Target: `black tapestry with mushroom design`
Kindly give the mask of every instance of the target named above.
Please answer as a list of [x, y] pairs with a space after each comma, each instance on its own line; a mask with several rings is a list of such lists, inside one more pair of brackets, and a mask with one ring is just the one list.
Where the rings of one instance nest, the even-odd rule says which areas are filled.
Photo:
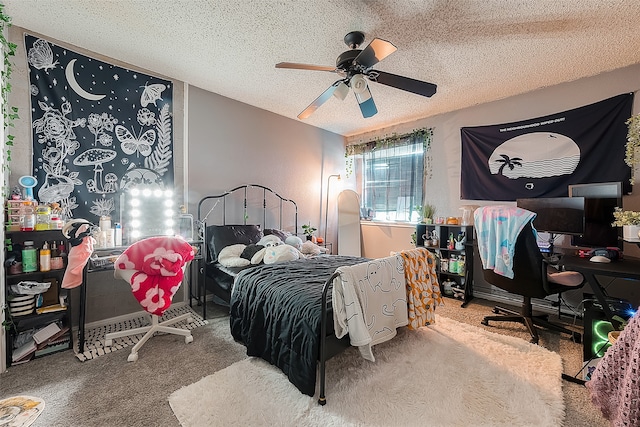
[[34, 198], [43, 203], [59, 203], [66, 218], [83, 218], [98, 224], [100, 216], [111, 216], [115, 222], [120, 221], [120, 195], [132, 186], [143, 184], [151, 188], [173, 188], [174, 178], [173, 162], [172, 85], [170, 81], [120, 67], [80, 54], [41, 38], [25, 34], [25, 44], [29, 69], [33, 139], [33, 172], [38, 182], [34, 190]]

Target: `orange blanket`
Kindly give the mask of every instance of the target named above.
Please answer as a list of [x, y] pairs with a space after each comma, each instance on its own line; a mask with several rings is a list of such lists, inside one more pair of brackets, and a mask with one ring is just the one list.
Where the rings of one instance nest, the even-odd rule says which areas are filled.
[[424, 248], [415, 248], [417, 249], [399, 252], [404, 261], [404, 271], [407, 289], [407, 298], [409, 321], [408, 328], [414, 330], [426, 325], [435, 323], [435, 310], [436, 306], [443, 305], [443, 301], [436, 273], [436, 263], [435, 256], [428, 250]]

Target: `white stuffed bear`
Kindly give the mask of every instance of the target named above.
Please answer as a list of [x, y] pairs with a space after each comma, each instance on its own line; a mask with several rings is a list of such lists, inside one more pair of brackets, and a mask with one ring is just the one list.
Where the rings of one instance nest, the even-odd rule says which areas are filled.
[[280, 245], [265, 247], [254, 254], [251, 260], [251, 264], [256, 265], [262, 262], [266, 264], [272, 264], [278, 262], [296, 260], [305, 257], [299, 250], [292, 246], [284, 244]]
[[266, 264], [271, 264], [279, 262], [296, 260], [301, 257], [301, 253], [297, 249], [292, 246], [288, 245], [278, 245], [280, 246], [267, 247], [265, 251], [263, 262]]
[[278, 237], [274, 235], [268, 235], [263, 237], [262, 237], [258, 243], [256, 244], [261, 245], [267, 247], [282, 245], [285, 243]]
[[319, 254], [324, 253], [328, 252], [328, 248], [321, 247], [315, 244], [311, 241], [305, 241], [302, 245], [301, 249], [300, 249], [303, 254], [308, 255], [321, 255]]

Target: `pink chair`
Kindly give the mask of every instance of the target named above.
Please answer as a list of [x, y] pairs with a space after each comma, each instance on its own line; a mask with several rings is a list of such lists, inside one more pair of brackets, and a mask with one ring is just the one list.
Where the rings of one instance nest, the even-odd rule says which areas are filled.
[[131, 286], [133, 294], [145, 311], [151, 314], [151, 325], [133, 329], [110, 333], [105, 335], [105, 346], [111, 346], [114, 339], [132, 335], [145, 334], [134, 346], [128, 358], [130, 362], [138, 360], [138, 351], [146, 341], [158, 332], [180, 335], [184, 336], [187, 344], [194, 341], [190, 331], [170, 326], [186, 319], [188, 323], [193, 321], [190, 314], [185, 314], [160, 322], [160, 318], [165, 310], [169, 308], [173, 297], [180, 287], [187, 264], [194, 258], [194, 249], [189, 243], [179, 237], [157, 236], [138, 241], [127, 248], [116, 260], [114, 276], [127, 281]]

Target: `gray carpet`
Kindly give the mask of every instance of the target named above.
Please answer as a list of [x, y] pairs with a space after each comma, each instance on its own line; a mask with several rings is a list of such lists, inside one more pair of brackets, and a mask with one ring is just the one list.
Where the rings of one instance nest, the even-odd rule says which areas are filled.
[[[44, 399], [46, 403], [45, 411], [32, 426], [180, 426], [168, 405], [168, 397], [173, 391], [197, 381], [246, 357], [244, 347], [234, 342], [230, 335], [226, 310], [210, 304], [207, 308], [209, 324], [193, 330], [194, 342], [186, 345], [182, 337], [167, 335], [153, 337], [139, 352], [139, 360], [134, 363], [126, 362], [128, 351], [124, 349], [84, 362], [79, 362], [71, 351], [54, 354], [13, 367], [0, 376], [0, 399], [19, 394], [35, 396]], [[608, 424], [591, 405], [587, 390], [582, 386], [563, 382], [566, 410], [565, 426], [607, 426]], [[558, 352], [562, 356], [565, 366], [565, 373], [574, 374], [581, 368], [582, 347], [555, 333], [541, 331], [540, 344], [550, 350]], [[480, 323], [483, 316], [491, 312], [492, 303], [475, 299], [463, 310], [457, 301], [446, 299], [446, 306], [439, 309], [441, 315], [484, 328]], [[528, 334], [520, 324], [497, 324], [487, 329], [528, 340]]]

